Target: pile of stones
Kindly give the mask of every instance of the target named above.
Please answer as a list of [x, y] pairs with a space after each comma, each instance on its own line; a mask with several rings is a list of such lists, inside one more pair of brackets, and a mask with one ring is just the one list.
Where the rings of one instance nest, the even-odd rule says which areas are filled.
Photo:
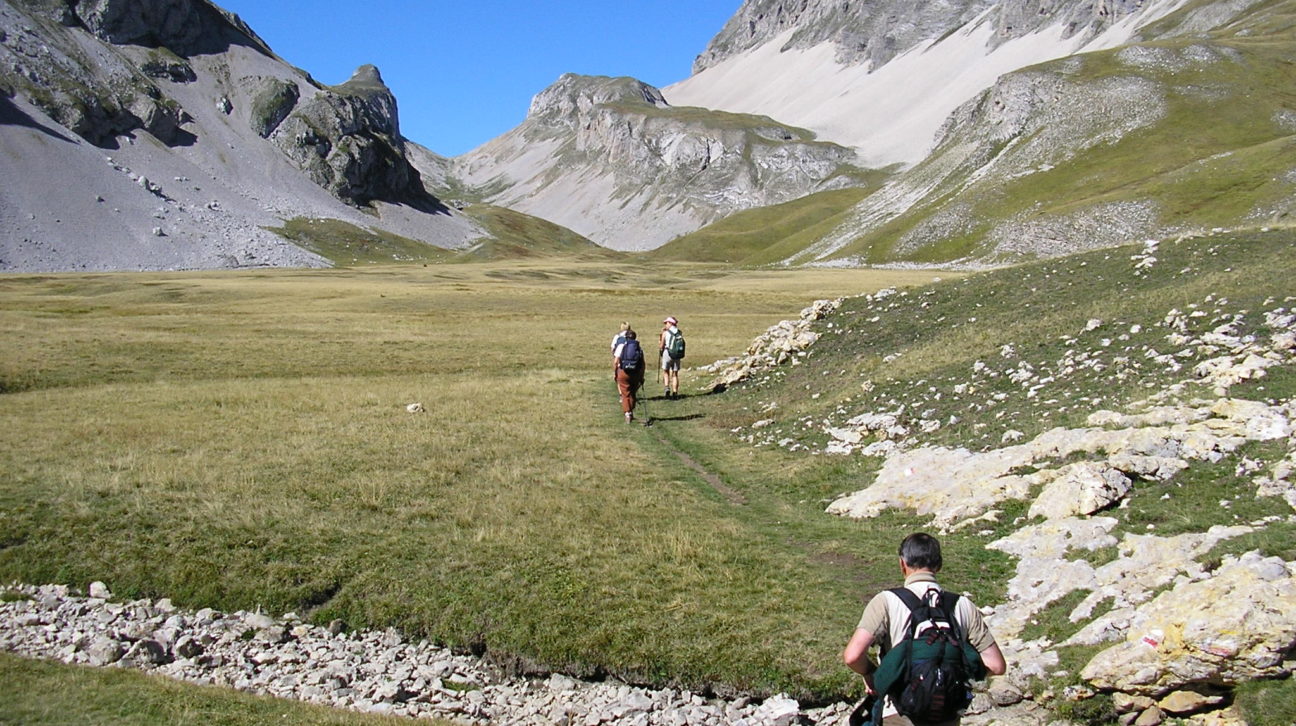
[[[844, 298], [834, 300], [822, 299], [803, 309], [796, 320], [784, 320], [770, 327], [753, 341], [743, 355], [723, 359], [699, 368], [702, 372], [716, 374], [709, 388], [718, 392], [736, 383], [752, 378], [755, 374], [773, 369], [791, 360], [795, 362], [798, 355], [804, 354], [819, 338], [820, 334], [811, 329], [812, 325], [837, 309]], [[874, 294], [868, 299], [881, 299], [895, 293], [892, 288]]]
[[848, 703], [804, 711], [796, 700], [779, 695], [759, 702], [749, 698], [721, 700], [673, 689], [651, 690], [613, 681], [587, 682], [558, 674], [532, 679], [505, 675], [482, 659], [406, 639], [394, 630], [347, 633], [337, 621], [328, 627], [307, 624], [291, 613], [277, 618], [254, 612], [223, 613], [207, 608], [191, 612], [177, 608], [168, 599], [117, 601], [103, 583], [92, 583], [88, 596], [79, 596], [63, 585], [11, 585], [0, 603], [0, 650], [73, 664], [138, 669], [186, 681], [360, 711], [421, 718], [442, 718], [469, 724], [627, 724], [633, 726], [737, 725], [750, 726], [789, 726], [794, 723], [837, 723], [851, 709]]

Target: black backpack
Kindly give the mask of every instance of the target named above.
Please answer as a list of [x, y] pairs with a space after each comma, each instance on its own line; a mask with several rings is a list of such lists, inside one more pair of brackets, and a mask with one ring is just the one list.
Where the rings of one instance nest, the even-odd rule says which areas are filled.
[[626, 340], [622, 345], [621, 351], [619, 357], [621, 369], [631, 372], [636, 371], [641, 369], [643, 362], [643, 354], [642, 349], [637, 340]]
[[[879, 691], [889, 695], [898, 712], [917, 724], [941, 722], [955, 718], [972, 700], [970, 680], [984, 678], [986, 671], [978, 653], [965, 639], [954, 612], [959, 595], [932, 588], [921, 599], [906, 587], [890, 590], [911, 610], [904, 639], [884, 654], [876, 683]], [[929, 625], [919, 633], [919, 626], [925, 623]]]

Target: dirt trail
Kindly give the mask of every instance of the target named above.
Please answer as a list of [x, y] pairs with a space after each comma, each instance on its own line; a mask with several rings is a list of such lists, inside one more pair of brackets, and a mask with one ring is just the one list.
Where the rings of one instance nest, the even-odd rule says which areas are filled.
[[718, 493], [724, 496], [726, 500], [735, 505], [743, 505], [747, 503], [746, 498], [739, 492], [726, 484], [719, 475], [705, 468], [688, 454], [678, 449], [668, 440], [655, 431], [653, 436], [657, 442], [672, 453], [686, 466], [695, 472]]

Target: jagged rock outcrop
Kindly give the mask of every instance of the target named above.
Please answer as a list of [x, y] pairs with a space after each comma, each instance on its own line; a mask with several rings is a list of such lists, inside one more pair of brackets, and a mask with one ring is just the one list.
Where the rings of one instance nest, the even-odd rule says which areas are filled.
[[[1168, 423], [1124, 428], [1051, 429], [1030, 442], [982, 452], [934, 447], [892, 451], [870, 487], [838, 499], [828, 506], [828, 512], [855, 518], [870, 518], [889, 508], [903, 508], [934, 517], [935, 525], [948, 528], [957, 522], [984, 515], [1006, 499], [1025, 499], [1033, 489], [1046, 484], [1029, 514], [1057, 518], [1096, 511], [1119, 500], [1131, 489], [1128, 475], [1147, 476], [1166, 466], [1175, 472], [1191, 461], [1214, 461], [1248, 441], [1270, 440], [1290, 435], [1292, 413], [1285, 407], [1270, 408], [1259, 402], [1250, 401], [1264, 411], [1265, 419], [1275, 415], [1280, 422], [1275, 428], [1259, 427], [1252, 419], [1256, 409], [1224, 399], [1200, 409], [1178, 408]], [[1080, 453], [1105, 455], [1103, 460], [1022, 474], [1016, 471]], [[1092, 424], [1107, 419], [1102, 411], [1090, 418]]]
[[[710, 364], [698, 367], [700, 371], [716, 375], [709, 386], [710, 391], [722, 391], [729, 386], [748, 379], [763, 371], [769, 370], [795, 358], [813, 345], [820, 338], [819, 334], [811, 329], [812, 324], [828, 315], [840, 305], [841, 300], [825, 300], [818, 300], [801, 311], [798, 319], [781, 321], [770, 327], [753, 341], [742, 355], [716, 361]], [[887, 289], [870, 297], [880, 299], [894, 293], [894, 289]]]
[[366, 70], [337, 88], [324, 88], [303, 72], [281, 61], [238, 19], [205, 0], [26, 0], [0, 3], [0, 147], [8, 160], [5, 173], [37, 183], [0, 185], [0, 270], [145, 269], [324, 265], [328, 261], [269, 230], [297, 217], [336, 219], [363, 231], [375, 229], [445, 248], [460, 248], [484, 234], [477, 224], [436, 202], [405, 155], [393, 98], [375, 71]]
[[426, 196], [418, 173], [406, 158], [400, 133], [395, 99], [375, 66], [365, 64], [346, 83], [319, 91], [296, 106], [295, 85], [271, 83], [259, 96], [253, 122], [255, 130], [268, 137], [314, 181], [345, 201], [361, 206], [375, 200], [392, 202], [415, 201]]
[[617, 249], [651, 249], [735, 211], [787, 201], [815, 191], [858, 184], [850, 176], [855, 153], [840, 146], [816, 141], [811, 133], [766, 118], [672, 107], [658, 89], [630, 78], [587, 77], [567, 74], [534, 98], [526, 121], [515, 130], [456, 160], [454, 173], [461, 181], [484, 191], [486, 201], [539, 216], [570, 228], [603, 245]]
[[1296, 645], [1296, 564], [1289, 564], [1278, 558], [1263, 558], [1254, 552], [1228, 559], [1213, 575], [1198, 582], [1187, 582], [1153, 599], [1131, 617], [1122, 642], [1096, 655], [1080, 675], [1100, 688], [1157, 696], [1189, 686], [1230, 686], [1246, 680], [1288, 675], [1296, 668], [1290, 652]]
[[65, 20], [74, 18], [96, 36], [109, 43], [139, 45], [151, 47], [165, 47], [181, 55], [222, 51], [235, 42], [254, 46], [269, 55], [269, 49], [241, 20], [204, 0], [61, 0], [43, 0], [39, 5], [54, 8]]
[[[35, 4], [33, 15], [25, 17], [16, 7], [0, 6], [0, 28], [4, 28], [4, 41], [0, 48], [0, 89], [9, 95], [21, 94], [59, 123], [96, 146], [112, 146], [118, 137], [138, 129], [147, 131], [166, 144], [176, 144], [184, 138], [180, 127], [190, 118], [180, 104], [167, 96], [152, 76], [163, 73], [169, 80], [173, 73], [187, 80], [184, 62], [165, 49], [154, 50], [138, 65], [117, 54], [89, 52], [73, 35], [71, 27], [82, 24], [81, 14], [93, 19], [94, 6], [49, 2]], [[50, 15], [62, 19], [61, 26], [49, 20]]]
[[937, 3], [912, 3], [897, 1], [843, 3], [830, 0], [808, 0], [792, 3], [781, 0], [746, 0], [693, 63], [696, 74], [726, 59], [788, 35], [783, 44], [783, 49], [805, 49], [828, 43], [834, 45], [837, 60], [846, 65], [867, 64], [878, 68], [911, 48], [943, 36], [975, 20], [993, 25], [995, 45], [1051, 26], [1060, 26], [1064, 37], [1097, 32], [1140, 10], [1145, 3], [1141, 0], [1105, 0], [1095, 3], [1074, 3], [1034, 0], [947, 0]]

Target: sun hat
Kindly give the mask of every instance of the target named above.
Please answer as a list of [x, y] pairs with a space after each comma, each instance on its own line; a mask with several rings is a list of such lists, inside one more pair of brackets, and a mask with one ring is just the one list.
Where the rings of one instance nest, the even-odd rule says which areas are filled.
[[673, 324], [671, 325], [677, 324], [678, 321], [673, 317], [667, 317], [663, 322], [669, 324]]

